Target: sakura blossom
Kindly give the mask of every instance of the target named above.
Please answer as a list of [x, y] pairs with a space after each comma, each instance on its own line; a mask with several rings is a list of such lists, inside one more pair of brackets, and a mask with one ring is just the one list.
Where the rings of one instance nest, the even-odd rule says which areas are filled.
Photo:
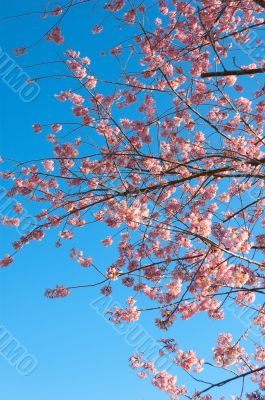
[[15, 56], [19, 57], [20, 56], [26, 54], [27, 50], [26, 47], [17, 47], [19, 48], [15, 48], [14, 51]]
[[45, 296], [51, 299], [62, 297], [65, 297], [69, 295], [70, 291], [62, 285], [60, 286], [58, 286], [54, 289], [47, 289], [45, 292]]
[[[174, 399], [211, 400], [216, 397], [238, 399], [230, 382], [240, 386], [240, 399], [263, 399], [265, 388], [265, 348], [263, 340], [265, 331], [264, 289], [265, 245], [264, 123], [265, 119], [264, 60], [249, 53], [263, 43], [264, 13], [264, 0], [220, 1], [199, 0], [196, 4], [185, 1], [155, 0], [152, 5], [124, 0], [109, 0], [102, 5], [92, 1], [93, 5], [100, 8], [103, 18], [92, 18], [87, 33], [92, 43], [104, 43], [104, 48], [84, 46], [84, 42], [76, 43], [76, 48], [63, 48], [70, 39], [64, 27], [65, 14], [78, 13], [87, 2], [71, 2], [67, 5], [49, 4], [42, 17], [54, 22], [39, 41], [50, 50], [47, 41], [58, 45], [59, 59], [48, 64], [52, 68], [59, 62], [59, 72], [42, 74], [36, 62], [36, 79], [43, 80], [56, 77], [58, 88], [40, 119], [32, 124], [33, 133], [45, 133], [34, 140], [47, 140], [50, 152], [40, 159], [34, 156], [31, 160], [5, 161], [1, 176], [7, 188], [7, 197], [12, 200], [12, 215], [3, 211], [0, 224], [8, 230], [20, 226], [22, 212], [29, 204], [37, 222], [11, 243], [11, 251], [1, 256], [0, 265], [3, 269], [16, 261], [16, 254], [33, 241], [44, 241], [52, 230], [56, 235], [55, 247], [70, 249], [70, 260], [78, 263], [74, 273], [84, 274], [86, 281], [73, 285], [59, 285], [45, 291], [45, 296], [50, 299], [74, 296], [77, 290], [94, 288], [100, 292], [105, 302], [115, 295], [120, 300], [108, 311], [109, 319], [114, 326], [136, 325], [144, 314], [152, 315], [156, 331], [161, 330], [165, 336], [157, 339], [162, 347], [156, 357], [161, 361], [170, 356], [172, 368], [160, 368], [142, 352], [130, 356], [130, 365], [140, 379], [145, 380]], [[195, 332], [187, 331], [187, 336], [179, 333], [200, 317], [205, 323], [198, 331], [214, 326], [202, 347]], [[253, 312], [247, 326], [240, 325], [240, 318], [228, 327], [227, 322], [231, 316], [228, 303], [242, 313], [248, 310]], [[15, 48], [15, 55], [31, 54], [31, 46]], [[98, 232], [98, 248], [90, 244]], [[252, 329], [258, 332], [254, 341], [249, 335]], [[195, 346], [185, 346], [190, 335]], [[56, 118], [50, 111], [55, 104]], [[251, 38], [255, 31], [255, 46]]]
[[61, 29], [59, 27], [55, 27], [52, 31], [46, 34], [46, 40], [48, 41], [52, 41], [59, 45], [63, 43], [64, 42], [64, 38], [62, 34], [61, 33]]
[[101, 32], [103, 29], [104, 28], [100, 25], [95, 25], [94, 27], [93, 25], [92, 32], [93, 34], [97, 34]]
[[59, 5], [58, 4], [55, 8], [50, 11], [50, 15], [52, 16], [56, 16], [60, 15], [63, 11], [62, 7]]
[[35, 133], [40, 133], [42, 130], [42, 128], [40, 124], [36, 123], [37, 124], [33, 124], [32, 127]]
[[13, 260], [11, 256], [9, 255], [5, 255], [3, 259], [1, 260], [0, 261], [0, 266], [3, 267], [1, 268], [6, 267], [13, 262]]

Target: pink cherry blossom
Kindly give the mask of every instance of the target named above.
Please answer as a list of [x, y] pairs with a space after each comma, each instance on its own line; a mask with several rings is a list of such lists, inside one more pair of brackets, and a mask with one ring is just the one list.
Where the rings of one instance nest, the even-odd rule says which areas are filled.
[[107, 247], [111, 245], [112, 245], [113, 241], [112, 237], [110, 236], [106, 237], [106, 238], [102, 240], [102, 244]]
[[51, 32], [47, 33], [45, 37], [47, 41], [52, 41], [59, 45], [63, 43], [64, 42], [64, 38], [61, 33], [61, 29], [59, 27], [55, 27]]
[[[36, 139], [36, 143], [46, 138], [48, 151], [39, 158], [32, 154], [32, 160], [16, 160], [15, 155], [6, 157], [0, 174], [4, 185], [1, 225], [15, 234], [9, 254], [2, 256], [1, 267], [8, 266], [18, 252], [33, 241], [40, 242], [53, 230], [56, 237], [54, 246], [63, 248], [71, 242], [70, 259], [85, 269], [87, 280], [70, 287], [61, 286], [45, 291], [48, 298], [64, 297], [80, 288], [95, 288], [111, 302], [114, 288], [115, 298], [107, 313], [109, 320], [121, 329], [128, 323], [137, 326], [143, 313], [150, 315], [157, 329], [166, 331], [166, 338], [159, 339], [156, 359], [143, 352], [130, 357], [130, 364], [139, 378], [149, 380], [156, 387], [175, 399], [183, 398], [209, 400], [226, 396], [237, 399], [239, 391], [233, 396], [233, 389], [243, 383], [241, 398], [260, 400], [265, 389], [264, 348], [265, 316], [263, 303], [265, 259], [265, 218], [264, 147], [265, 91], [262, 82], [265, 64], [259, 51], [263, 44], [264, 6], [262, 1], [201, 1], [197, 4], [178, 0], [158, 0], [150, 3], [122, 0], [108, 0], [88, 9], [87, 17], [94, 26], [88, 29], [84, 47], [78, 23], [85, 6], [81, 0], [64, 5], [48, 4], [38, 23], [43, 25], [43, 36], [30, 41], [31, 46], [16, 48], [15, 55], [27, 53], [37, 58], [28, 65], [34, 73], [27, 83], [38, 82], [45, 89], [52, 78], [56, 78], [56, 93], [42, 110], [42, 123], [32, 123], [34, 133], [44, 132], [45, 136]], [[61, 47], [54, 53], [44, 39], [59, 44], [63, 42], [73, 43], [77, 46], [66, 50]], [[24, 231], [23, 218], [26, 213], [35, 221]], [[169, 356], [172, 367], [157, 367]], [[105, 27], [101, 42], [95, 35]], [[75, 34], [64, 28], [67, 22]], [[190, 340], [193, 345], [186, 351], [185, 346]], [[241, 323], [248, 314], [247, 324]], [[204, 343], [198, 340], [205, 334]]]
[[0, 261], [0, 266], [2, 267], [6, 267], [12, 263], [13, 262], [13, 258], [9, 255], [5, 255], [3, 259], [1, 260]]
[[100, 25], [95, 25], [94, 27], [93, 25], [92, 32], [93, 34], [97, 34], [101, 32], [103, 29], [104, 28]]
[[26, 54], [27, 50], [27, 48], [25, 47], [18, 47], [20, 48], [15, 48], [14, 51], [15, 56], [18, 56], [16, 57]]
[[40, 124], [33, 124], [32, 127], [35, 133], [40, 133], [42, 130], [42, 128]]
[[65, 297], [69, 295], [70, 294], [70, 290], [62, 285], [60, 286], [56, 286], [56, 288], [54, 289], [46, 289], [45, 294], [45, 296], [51, 299], [62, 297]]
[[54, 9], [50, 11], [50, 15], [52, 16], [56, 16], [60, 15], [63, 11], [61, 6], [59, 5], [57, 5]]

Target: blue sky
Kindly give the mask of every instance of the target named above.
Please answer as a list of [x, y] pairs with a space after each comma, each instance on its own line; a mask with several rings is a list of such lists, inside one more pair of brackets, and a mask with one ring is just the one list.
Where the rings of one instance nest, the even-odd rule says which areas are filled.
[[[126, 343], [125, 336], [116, 332], [89, 304], [99, 297], [98, 288], [74, 291], [69, 298], [50, 301], [43, 296], [44, 290], [57, 284], [71, 285], [89, 283], [93, 278], [83, 269], [68, 258], [69, 245], [58, 250], [54, 246], [55, 234], [51, 232], [44, 241], [32, 244], [17, 255], [15, 263], [1, 272], [0, 285], [0, 326], [4, 326], [38, 361], [37, 369], [28, 376], [22, 376], [0, 355], [1, 394], [0, 398], [6, 400], [24, 400], [87, 399], [100, 400], [104, 399], [117, 400], [161, 400], [169, 398], [144, 381], [139, 380], [134, 372], [128, 366], [128, 358], [133, 352], [133, 347]], [[45, 157], [51, 153], [51, 147], [42, 135], [37, 136], [32, 133], [31, 125], [35, 122], [53, 122], [69, 118], [69, 110], [65, 104], [58, 103], [53, 96], [60, 91], [62, 87], [70, 87], [70, 83], [51, 79], [44, 79], [39, 82], [40, 94], [33, 102], [25, 103], [0, 79], [1, 101], [0, 131], [1, 135], [1, 155], [20, 160]], [[83, 5], [74, 9], [63, 25], [66, 39], [66, 46], [78, 50], [91, 58], [93, 67], [103, 77], [110, 77], [115, 71], [115, 66], [109, 64], [109, 58], [99, 58], [99, 50], [118, 44], [119, 40], [130, 36], [128, 29], [114, 31], [108, 20], [102, 35], [90, 36], [90, 30], [93, 25], [100, 22], [104, 14], [99, 9], [93, 10], [91, 5]], [[180, 342], [180, 347], [194, 349], [203, 352], [213, 341], [221, 327], [216, 322], [210, 321], [204, 316], [199, 316], [183, 324], [180, 320], [166, 335], [154, 328], [152, 318], [154, 314], [144, 316], [140, 323], [147, 329], [151, 337], [175, 336]], [[0, 20], [1, 48], [12, 57], [12, 49], [17, 46], [32, 44], [43, 34], [52, 20], [40, 20], [37, 15], [18, 19]], [[103, 249], [99, 242], [107, 233], [100, 227], [80, 233], [79, 239], [82, 247], [97, 261], [97, 265], [105, 265], [114, 254], [112, 249]], [[15, 60], [20, 66], [25, 67], [40, 61], [56, 60], [62, 49], [53, 44], [41, 43], [31, 49], [29, 55]], [[1, 7], [1, 17], [18, 14], [33, 10], [40, 11], [46, 2], [29, 0], [22, 3], [17, 0], [12, 2], [4, 2]], [[8, 252], [12, 241], [18, 238], [18, 233], [11, 229], [1, 229], [1, 254]], [[115, 290], [112, 299], [123, 302], [125, 295], [124, 290]], [[222, 325], [227, 332], [235, 320], [232, 316]], [[50, 73], [54, 68], [48, 69], [43, 66], [38, 69], [38, 75]], [[31, 68], [23, 68], [30, 75], [36, 76]], [[230, 387], [221, 392], [226, 395], [232, 392]], [[213, 375], [218, 381], [218, 372]], [[33, 211], [29, 204], [29, 213]]]

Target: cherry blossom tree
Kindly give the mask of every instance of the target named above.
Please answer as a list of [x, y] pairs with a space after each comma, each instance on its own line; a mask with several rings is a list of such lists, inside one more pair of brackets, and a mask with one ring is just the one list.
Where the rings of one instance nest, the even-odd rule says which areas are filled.
[[[20, 223], [20, 214], [26, 201], [34, 204], [36, 223], [12, 245], [14, 249], [2, 257], [1, 268], [9, 267], [16, 253], [33, 240], [42, 241], [52, 228], [58, 232], [57, 247], [70, 240], [74, 244], [69, 256], [83, 267], [98, 272], [98, 281], [71, 287], [60, 285], [44, 293], [49, 299], [74, 295], [75, 290], [97, 286], [104, 296], [119, 292], [119, 284], [129, 289], [125, 307], [111, 310], [113, 324], [138, 321], [142, 312], [154, 312], [156, 326], [166, 331], [178, 320], [185, 321], [202, 312], [221, 326], [210, 360], [190, 349], [183, 350], [178, 346], [179, 337], [159, 339], [162, 346], [159, 357], [171, 357], [176, 373], [157, 369], [152, 361], [145, 359], [145, 354], [133, 354], [129, 362], [140, 378], [151, 378], [152, 384], [176, 399], [180, 397], [211, 400], [213, 389], [225, 386], [230, 398], [265, 399], [265, 346], [263, 341], [265, 324], [264, 282], [265, 254], [264, 178], [265, 146], [263, 133], [265, 102], [263, 42], [265, 0], [211, 0], [189, 1], [167, 0], [154, 1], [112, 0], [102, 5], [107, 18], [113, 20], [113, 27], [124, 24], [130, 32], [130, 38], [117, 43], [102, 55], [119, 68], [119, 74], [111, 80], [98, 73], [89, 54], [82, 54], [76, 49], [63, 49], [60, 61], [65, 70], [64, 76], [55, 70], [52, 75], [33, 77], [37, 81], [60, 76], [69, 80], [70, 89], [57, 92], [54, 97], [72, 110], [72, 121], [48, 123], [44, 121], [32, 121], [35, 134], [45, 134], [52, 147], [51, 155], [47, 159], [18, 161], [3, 169], [2, 176], [6, 181], [8, 196], [17, 200], [13, 208], [17, 217], [2, 216], [2, 225], [18, 227]], [[74, 9], [83, 7], [88, 1], [69, 0], [65, 3], [40, 10], [40, 17], [50, 19], [50, 28], [34, 45], [47, 40], [47, 48], [58, 45], [59, 52], [64, 45], [64, 17]], [[99, 246], [116, 246], [119, 255], [102, 266], [75, 242], [79, 228], [90, 230], [99, 225], [106, 226], [106, 234]], [[228, 301], [238, 310], [252, 310], [252, 318], [248, 326], [238, 338], [223, 330], [221, 321], [225, 316]], [[180, 369], [186, 373], [192, 385], [175, 382]], [[236, 380], [242, 388], [240, 396], [233, 396], [229, 384]], [[100, 34], [104, 29], [104, 20], [91, 28], [91, 35]], [[226, 378], [213, 380], [211, 375], [214, 368], [224, 371]], [[14, 49], [17, 56], [30, 52], [32, 46], [22, 46]], [[248, 333], [254, 326], [259, 332], [258, 341], [251, 340]], [[141, 307], [141, 301], [145, 296], [151, 303], [150, 308]]]

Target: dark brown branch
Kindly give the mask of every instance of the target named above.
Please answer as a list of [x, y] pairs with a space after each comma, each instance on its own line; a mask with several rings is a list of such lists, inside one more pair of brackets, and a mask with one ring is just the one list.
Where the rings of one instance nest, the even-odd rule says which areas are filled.
[[201, 394], [206, 392], [215, 387], [220, 387], [224, 385], [240, 378], [244, 378], [244, 377], [257, 372], [261, 371], [265, 369], [265, 366], [261, 366], [261, 367], [249, 371], [237, 376], [224, 380], [212, 385], [206, 389], [197, 393], [197, 396], [200, 396]]
[[265, 68], [255, 68], [251, 69], [247, 69], [235, 70], [231, 70], [215, 72], [210, 72], [202, 73], [201, 76], [202, 78], [217, 77], [230, 76], [237, 75], [235, 76], [244, 75], [249, 75], [263, 73], [265, 72]]

